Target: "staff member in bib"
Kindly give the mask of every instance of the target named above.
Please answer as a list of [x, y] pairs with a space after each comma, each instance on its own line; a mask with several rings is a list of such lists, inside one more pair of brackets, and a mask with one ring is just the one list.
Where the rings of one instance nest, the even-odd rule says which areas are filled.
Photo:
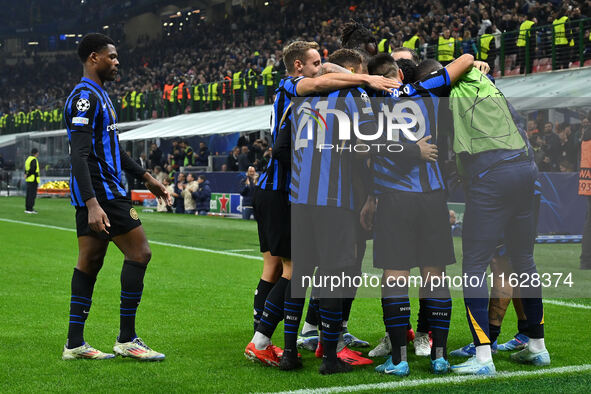
[[32, 148], [30, 156], [25, 160], [25, 170], [26, 192], [26, 203], [25, 214], [37, 214], [38, 212], [34, 210], [34, 205], [36, 197], [40, 174], [38, 158], [39, 154], [38, 150], [36, 148]]

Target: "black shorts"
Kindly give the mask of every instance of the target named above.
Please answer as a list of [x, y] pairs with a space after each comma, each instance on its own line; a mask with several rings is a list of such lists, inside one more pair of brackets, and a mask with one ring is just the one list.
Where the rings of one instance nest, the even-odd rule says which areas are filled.
[[271, 255], [291, 259], [291, 221], [289, 197], [288, 192], [256, 189], [253, 199], [253, 212], [257, 223], [260, 247], [261, 253], [270, 252]]
[[104, 233], [97, 233], [91, 230], [88, 223], [88, 209], [86, 206], [80, 207], [76, 207], [76, 224], [78, 237], [90, 235], [101, 239], [108, 240], [116, 236], [124, 234], [141, 225], [137, 212], [132, 206], [131, 200], [123, 198], [99, 202], [99, 204], [106, 214], [110, 223], [109, 234]]
[[[295, 204], [292, 208], [292, 252], [293, 267], [291, 292], [293, 297], [306, 297], [306, 291], [309, 284], [305, 278], [311, 278], [317, 266], [317, 277], [333, 277], [340, 278], [344, 276], [352, 277], [359, 274], [356, 255], [357, 237], [356, 214], [352, 211], [343, 208], [310, 206]], [[356, 288], [346, 283], [339, 283], [337, 288], [331, 288], [326, 284], [314, 289], [319, 298], [331, 297], [354, 297]]]
[[414, 267], [444, 267], [455, 262], [455, 257], [449, 219], [449, 212], [443, 191], [439, 191], [420, 193], [400, 191], [389, 193], [379, 196], [374, 229], [374, 267], [378, 268], [396, 270], [407, 270]]
[[357, 266], [356, 251], [357, 237], [356, 214], [352, 211], [343, 208], [311, 206], [296, 204], [292, 206], [292, 244], [294, 271], [297, 266], [306, 266], [312, 269], [318, 267], [325, 271], [329, 271], [334, 268], [338, 270], [342, 268], [353, 268]]

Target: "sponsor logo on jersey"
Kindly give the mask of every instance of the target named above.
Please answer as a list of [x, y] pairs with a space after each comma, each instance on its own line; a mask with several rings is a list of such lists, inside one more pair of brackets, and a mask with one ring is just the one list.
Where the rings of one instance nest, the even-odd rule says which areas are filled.
[[73, 117], [72, 119], [72, 123], [75, 124], [87, 125], [89, 123], [89, 119], [84, 117]]

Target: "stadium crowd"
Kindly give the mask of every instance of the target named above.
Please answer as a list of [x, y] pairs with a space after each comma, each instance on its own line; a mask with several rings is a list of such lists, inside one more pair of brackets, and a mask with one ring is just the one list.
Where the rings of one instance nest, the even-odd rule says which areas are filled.
[[[580, 39], [568, 23], [591, 15], [591, 0], [558, 2], [526, 1], [462, 1], [458, 2], [429, 0], [422, 2], [406, 0], [396, 3], [365, 0], [352, 5], [346, 2], [315, 2], [305, 0], [297, 2], [272, 2], [267, 6], [255, 9], [235, 7], [232, 15], [227, 15], [228, 23], [205, 23], [197, 13], [172, 19], [163, 26], [163, 37], [157, 40], [140, 39], [134, 48], [125, 45], [123, 29], [112, 23], [109, 34], [116, 39], [122, 65], [118, 82], [109, 87], [112, 100], [119, 111], [120, 122], [271, 102], [273, 91], [285, 70], [281, 60], [281, 47], [295, 38], [318, 41], [323, 61], [340, 46], [340, 27], [352, 18], [370, 27], [380, 51], [384, 52], [399, 46], [413, 47], [423, 57], [435, 57], [444, 64], [463, 53], [470, 53], [494, 65], [500, 66], [497, 54], [502, 32], [506, 45], [505, 52], [517, 54], [518, 32], [524, 22], [531, 21], [537, 26], [549, 25], [552, 30], [563, 26], [569, 47]], [[61, 128], [63, 99], [80, 69], [76, 58], [67, 56], [50, 63], [37, 56], [31, 65], [20, 62], [13, 66], [3, 66], [0, 71], [0, 89], [5, 92], [0, 99], [0, 134]], [[547, 138], [534, 138], [534, 144], [545, 154], [541, 168], [557, 171], [567, 162], [566, 168], [576, 167], [576, 153], [572, 146], [577, 145], [578, 125], [554, 127]], [[551, 56], [552, 43], [544, 42], [552, 37], [541, 30], [534, 40], [535, 56]], [[258, 171], [263, 160], [259, 148], [247, 152]], [[565, 57], [567, 67], [570, 60], [579, 59], [574, 51], [556, 53]], [[517, 66], [524, 60], [514, 56], [512, 66]], [[453, 48], [452, 52], [442, 50], [450, 41]], [[225, 169], [234, 170], [235, 164], [229, 161]], [[591, 43], [589, 32], [585, 29], [585, 41]], [[239, 171], [245, 171], [248, 164], [244, 161]], [[305, 19], [291, 17], [302, 14], [309, 16]], [[533, 129], [543, 129], [544, 125], [535, 125]], [[559, 57], [557, 67], [562, 67]]]
[[[209, 158], [212, 154], [204, 142], [200, 142], [199, 149], [194, 150], [186, 140], [173, 140], [170, 149], [164, 153], [156, 143], [152, 143], [148, 157], [143, 153], [135, 160], [141, 167], [151, 171], [155, 178], [164, 184], [174, 198], [172, 209], [168, 208], [164, 202], [160, 201], [158, 205], [158, 211], [195, 214], [203, 211], [208, 212], [211, 195], [211, 189], [208, 182], [204, 177], [202, 182], [192, 174], [208, 166]], [[252, 138], [248, 135], [244, 135], [239, 138], [237, 144], [228, 155], [221, 155], [225, 160], [219, 167], [219, 171], [227, 171], [242, 172], [246, 174], [241, 183], [241, 193], [245, 199], [244, 206], [251, 210], [243, 212], [244, 219], [249, 219], [252, 214], [252, 198], [254, 189], [258, 182], [258, 174], [266, 168], [271, 152], [268, 142], [264, 139]], [[126, 174], [128, 190], [145, 188], [140, 182], [136, 182], [130, 174]]]

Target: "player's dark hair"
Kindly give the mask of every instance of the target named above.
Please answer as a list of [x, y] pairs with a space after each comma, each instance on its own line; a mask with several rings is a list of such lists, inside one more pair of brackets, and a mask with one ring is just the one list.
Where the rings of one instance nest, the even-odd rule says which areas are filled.
[[31, 155], [34, 155], [38, 153], [39, 152], [37, 148], [33, 148], [31, 151]]
[[396, 63], [403, 73], [403, 83], [411, 83], [416, 81], [416, 73], [417, 67], [416, 63], [412, 60], [408, 59], [397, 59]]
[[412, 59], [416, 65], [417, 64], [420, 62], [419, 57], [416, 51], [412, 49], [404, 47], [399, 47], [392, 50], [392, 55], [393, 55], [398, 52], [407, 52], [411, 54], [412, 55]]
[[200, 175], [199, 174], [198, 179], [201, 179], [205, 181], [206, 180], [206, 176], [204, 175]]
[[114, 41], [109, 37], [103, 34], [99, 33], [87, 33], [81, 40], [78, 46], [77, 52], [80, 59], [83, 63], [87, 60], [91, 53], [100, 51], [109, 45], [115, 45]]
[[444, 67], [437, 61], [433, 59], [426, 59], [417, 66], [416, 74], [415, 77], [418, 82], [423, 79], [433, 72]]
[[355, 68], [362, 64], [363, 60], [361, 56], [357, 51], [350, 49], [345, 48], [341, 48], [330, 55], [328, 59], [329, 62], [340, 66], [346, 68], [352, 67]]
[[361, 24], [354, 21], [350, 21], [343, 26], [341, 37], [341, 46], [344, 48], [359, 50], [364, 50], [366, 44], [373, 44], [377, 45], [376, 39], [371, 32], [371, 31]]
[[371, 58], [368, 64], [368, 71], [370, 75], [380, 75], [391, 78], [396, 77], [399, 69], [399, 67], [389, 53], [381, 53]]

